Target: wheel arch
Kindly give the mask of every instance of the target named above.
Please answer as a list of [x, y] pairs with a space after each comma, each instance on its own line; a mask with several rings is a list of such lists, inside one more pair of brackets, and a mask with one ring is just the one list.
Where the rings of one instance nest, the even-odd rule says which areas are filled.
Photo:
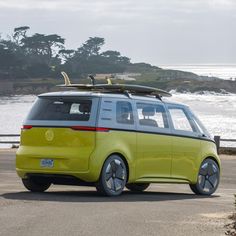
[[213, 156], [209, 156], [205, 157], [202, 161], [202, 162], [206, 160], [206, 159], [210, 159], [216, 162], [216, 164], [217, 164], [220, 171], [221, 173], [221, 164], [219, 159]]
[[129, 164], [126, 157], [121, 153], [119, 152], [112, 152], [114, 153], [109, 154], [105, 159], [102, 166], [103, 166], [105, 162], [110, 156], [115, 155], [119, 156], [124, 162], [126, 166], [127, 174], [127, 183], [129, 179], [130, 169]]
[[[220, 164], [220, 159], [216, 156], [209, 155], [202, 159], [200, 166], [201, 169], [201, 167], [203, 162], [207, 160], [208, 160], [208, 164], [210, 160], [215, 162], [218, 167], [219, 170], [218, 179], [214, 179], [217, 180], [216, 185], [214, 184], [210, 181], [210, 182], [213, 187], [214, 188], [208, 188], [209, 190], [208, 192], [204, 190], [205, 188], [205, 184], [207, 180], [209, 183], [209, 178], [206, 178], [207, 175], [209, 175], [208, 170], [207, 170], [206, 174], [199, 174], [198, 172], [198, 177], [199, 175], [203, 175], [205, 176], [203, 182], [204, 180], [204, 183], [203, 188], [199, 182], [196, 182], [190, 183], [190, 187], [193, 192], [199, 195], [210, 195], [214, 193], [217, 189], [220, 181], [220, 177], [221, 169]], [[202, 181], [201, 179], [200, 181]], [[211, 177], [211, 174], [210, 175]]]
[[192, 179], [190, 180], [189, 180], [191, 184], [193, 184], [197, 182], [198, 174], [199, 171], [202, 163], [207, 159], [211, 159], [211, 160], [215, 161], [219, 169], [219, 170], [221, 174], [221, 163], [219, 157], [212, 155], [207, 155], [198, 160], [198, 163], [196, 165], [196, 171]]

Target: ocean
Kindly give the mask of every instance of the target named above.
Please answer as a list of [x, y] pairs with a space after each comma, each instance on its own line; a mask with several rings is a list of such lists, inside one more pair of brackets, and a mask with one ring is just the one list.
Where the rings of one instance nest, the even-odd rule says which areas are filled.
[[236, 80], [236, 65], [232, 64], [230, 65], [161, 65], [160, 67], [164, 69], [169, 69], [185, 71], [192, 72], [199, 75], [203, 76], [216, 77], [223, 79], [229, 80], [230, 79]]
[[[189, 106], [200, 119], [207, 128], [209, 132], [213, 135], [219, 135], [223, 138], [236, 138], [236, 94], [229, 94], [225, 95], [210, 93], [200, 94], [182, 94], [172, 91], [173, 96], [167, 100], [171, 101], [185, 104]], [[23, 121], [37, 96], [28, 95], [26, 96], [22, 96], [0, 97], [0, 134], [19, 134], [21, 127]], [[225, 146], [236, 146], [236, 143], [221, 143]], [[0, 144], [0, 148], [3, 147], [10, 147], [11, 145]], [[15, 140], [18, 138], [13, 138], [10, 140]], [[5, 138], [0, 138], [2, 141]]]

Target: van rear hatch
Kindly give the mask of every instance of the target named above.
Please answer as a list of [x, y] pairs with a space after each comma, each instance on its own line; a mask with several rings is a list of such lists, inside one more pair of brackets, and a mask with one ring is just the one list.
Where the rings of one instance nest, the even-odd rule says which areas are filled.
[[18, 169], [31, 170], [50, 170], [53, 172], [75, 172], [88, 170], [89, 158], [95, 147], [95, 127], [99, 98], [93, 97], [86, 97], [56, 96], [39, 96], [24, 123], [21, 133], [21, 140], [20, 147], [17, 153], [16, 165]]

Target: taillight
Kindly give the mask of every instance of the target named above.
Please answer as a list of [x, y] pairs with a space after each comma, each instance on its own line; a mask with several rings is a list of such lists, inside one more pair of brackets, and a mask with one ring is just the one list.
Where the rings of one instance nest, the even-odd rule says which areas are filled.
[[23, 125], [22, 128], [22, 130], [27, 130], [32, 128], [34, 126], [30, 125]]
[[81, 126], [73, 126], [70, 128], [74, 130], [87, 131], [93, 131], [104, 132], [108, 132], [109, 130], [109, 128], [99, 127], [95, 127]]

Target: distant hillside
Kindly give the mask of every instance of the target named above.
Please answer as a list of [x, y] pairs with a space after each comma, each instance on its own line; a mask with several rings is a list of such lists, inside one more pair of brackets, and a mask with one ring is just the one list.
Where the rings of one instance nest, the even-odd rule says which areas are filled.
[[168, 91], [173, 90], [180, 92], [195, 92], [208, 91], [212, 91], [220, 93], [227, 93], [227, 92], [236, 94], [236, 81], [227, 80], [223, 80], [215, 77], [199, 76], [193, 73], [175, 70], [171, 70], [163, 69], [158, 67], [143, 63], [136, 63], [128, 66], [126, 72], [139, 72], [142, 76], [136, 76], [136, 82], [132, 81], [128, 83], [136, 83], [141, 85], [152, 86], [160, 88]]
[[[132, 63], [131, 59], [114, 50], [110, 50], [102, 51], [102, 48], [105, 44], [105, 39], [98, 37], [91, 37], [75, 49], [69, 49], [65, 48], [65, 39], [56, 34], [48, 34], [37, 33], [29, 35], [29, 26], [23, 26], [14, 29], [12, 36], [5, 39], [0, 36], [0, 95], [7, 94], [36, 94], [44, 92], [58, 90], [55, 85], [63, 82], [61, 79], [60, 71], [66, 71], [74, 83], [90, 83], [86, 79], [89, 74], [108, 74], [115, 75], [119, 74], [119, 76], [112, 76], [115, 78], [114, 83], [128, 83], [152, 86], [167, 90], [176, 90], [182, 92], [186, 91], [190, 92], [203, 91], [227, 92], [236, 93], [236, 81], [227, 81], [205, 76], [199, 76], [193, 73], [175, 70], [162, 69], [162, 68], [145, 63]], [[124, 73], [132, 73], [136, 81], [132, 81], [118, 80], [117, 78], [124, 79]], [[105, 83], [107, 82], [99, 79], [98, 83]]]

